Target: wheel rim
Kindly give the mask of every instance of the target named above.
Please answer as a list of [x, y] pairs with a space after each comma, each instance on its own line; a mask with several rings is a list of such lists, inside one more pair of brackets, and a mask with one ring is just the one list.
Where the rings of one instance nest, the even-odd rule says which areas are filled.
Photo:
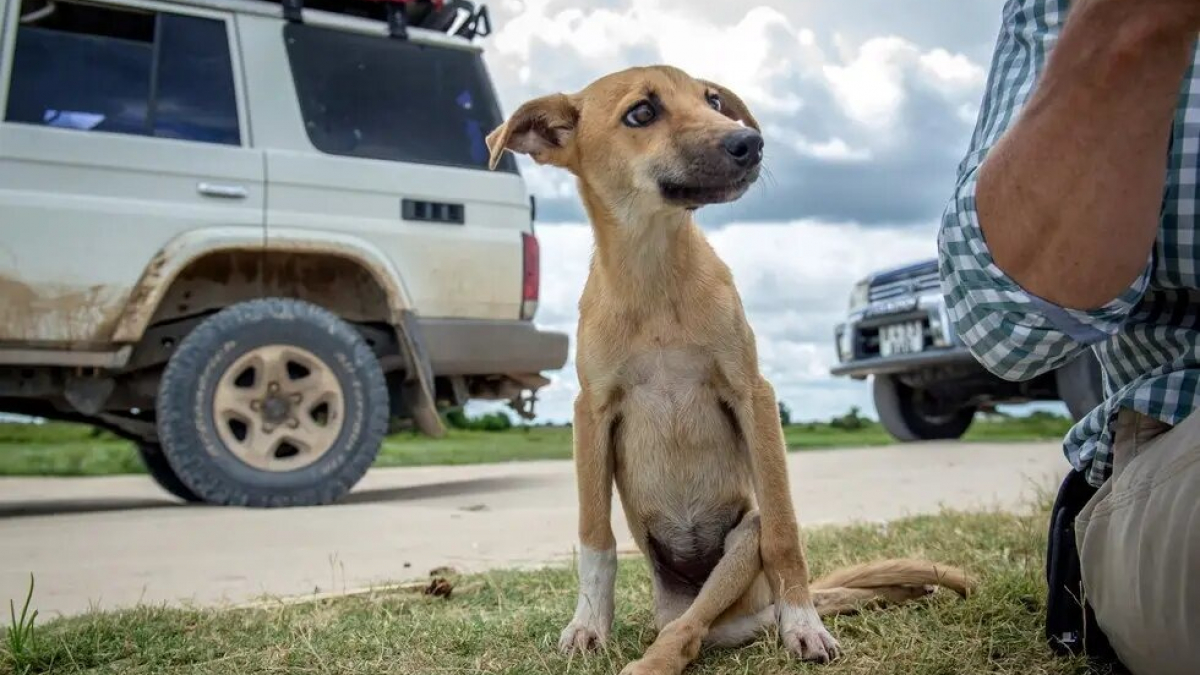
[[268, 345], [251, 350], [234, 361], [221, 376], [213, 396], [213, 414], [219, 436], [227, 448], [242, 462], [257, 469], [274, 472], [293, 471], [310, 465], [318, 460], [332, 448], [344, 424], [344, 397], [342, 387], [334, 373], [323, 361], [307, 350], [288, 345]]

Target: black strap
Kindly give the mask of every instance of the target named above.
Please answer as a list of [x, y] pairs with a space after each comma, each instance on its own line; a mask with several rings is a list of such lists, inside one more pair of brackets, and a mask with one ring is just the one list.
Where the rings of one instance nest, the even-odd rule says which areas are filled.
[[1051, 649], [1061, 656], [1085, 655], [1096, 663], [1118, 668], [1122, 667], [1116, 654], [1097, 622], [1093, 609], [1087, 603], [1084, 595], [1079, 557], [1075, 536], [1075, 519], [1097, 490], [1086, 482], [1083, 472], [1070, 471], [1062, 484], [1051, 512], [1047, 546], [1046, 577], [1048, 588], [1045, 635]]
[[408, 36], [407, 29], [407, 20], [403, 3], [388, 2], [386, 11], [389, 36], [395, 38], [407, 40]]
[[303, 0], [281, 0], [283, 11], [283, 16], [287, 21], [295, 23], [303, 23], [302, 11], [303, 7]]

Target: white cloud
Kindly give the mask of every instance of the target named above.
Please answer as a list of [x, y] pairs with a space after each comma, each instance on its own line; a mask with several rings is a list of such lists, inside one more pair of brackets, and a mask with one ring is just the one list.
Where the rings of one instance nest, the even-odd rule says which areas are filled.
[[[812, 31], [797, 31], [783, 14], [764, 6], [751, 8], [734, 25], [722, 25], [706, 19], [703, 12], [666, 9], [659, 0], [641, 0], [616, 11], [606, 8], [557, 7], [551, 0], [526, 0], [518, 13], [500, 27], [493, 39], [495, 53], [522, 62], [516, 67], [522, 84], [535, 77], [538, 64], [530, 63], [537, 43], [579, 56], [581, 60], [605, 64], [603, 71], [592, 72], [587, 81], [618, 68], [646, 64], [630, 57], [630, 48], [640, 46], [657, 53], [658, 60], [682, 68], [695, 76], [715, 80], [737, 91], [744, 99], [764, 110], [794, 112], [802, 105], [797, 95], [770, 85], [779, 75], [786, 75], [792, 64], [785, 45], [790, 41], [800, 45], [813, 43]], [[722, 47], [737, 44], [736, 49]]]
[[962, 95], [976, 100], [986, 78], [986, 71], [962, 54], [953, 54], [939, 47], [923, 53], [915, 44], [896, 36], [868, 39], [845, 64], [830, 63], [823, 66], [823, 72], [842, 109], [856, 122], [873, 129], [886, 130], [894, 126], [910, 85], [906, 85], [905, 78], [910, 75], [950, 100], [958, 100]]
[[905, 61], [910, 61], [917, 56], [915, 47], [903, 39], [896, 37], [881, 37], [870, 40], [861, 47], [853, 60], [844, 64], [830, 63], [823, 66], [823, 72], [838, 102], [846, 114], [855, 121], [872, 129], [885, 129], [892, 126], [905, 94], [902, 81], [902, 68]]
[[534, 195], [542, 199], [560, 199], [573, 198], [577, 193], [576, 183], [572, 176], [567, 172], [553, 166], [539, 165], [523, 157], [519, 158], [521, 173], [525, 181], [527, 189]]
[[815, 141], [805, 135], [788, 128], [775, 125], [770, 125], [764, 128], [765, 135], [771, 139], [772, 143], [781, 143], [803, 156], [835, 163], [856, 162], [863, 162], [872, 159], [871, 149], [864, 147], [852, 147], [844, 139], [834, 136], [822, 141]]
[[948, 91], [955, 93], [966, 92], [972, 94], [986, 81], [986, 71], [980, 66], [972, 62], [963, 54], [953, 54], [940, 48], [921, 55], [919, 61], [922, 68], [934, 81], [940, 83]]
[[537, 44], [553, 47], [564, 58], [579, 56], [581, 62], [604, 63], [604, 69], [588, 74], [586, 81], [618, 68], [640, 63], [631, 48], [643, 47], [664, 62], [731, 87], [756, 108], [769, 112], [796, 112], [803, 100], [786, 86], [789, 77], [822, 73], [833, 93], [854, 121], [872, 127], [888, 124], [904, 96], [903, 75], [914, 68], [930, 80], [955, 90], [981, 85], [984, 71], [965, 56], [937, 48], [924, 52], [908, 40], [895, 36], [875, 37], [851, 51], [835, 37], [844, 59], [830, 59], [817, 46], [816, 32], [810, 27], [798, 27], [782, 11], [766, 6], [751, 7], [732, 25], [708, 19], [702, 2], [685, 8], [664, 6], [662, 0], [641, 0], [623, 5], [620, 10], [562, 5], [551, 0], [527, 0], [510, 3], [515, 15], [502, 24], [493, 39], [493, 53], [516, 60], [517, 79], [524, 83], [537, 78], [537, 68], [546, 64], [531, 62]]

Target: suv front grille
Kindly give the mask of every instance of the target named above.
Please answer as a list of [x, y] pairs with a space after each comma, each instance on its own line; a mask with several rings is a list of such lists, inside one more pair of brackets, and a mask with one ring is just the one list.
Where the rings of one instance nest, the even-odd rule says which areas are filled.
[[932, 271], [921, 271], [913, 275], [895, 279], [891, 278], [875, 283], [870, 286], [868, 300], [872, 302], [908, 297], [930, 289], [936, 289], [940, 287], [940, 276], [938, 271], [935, 267]]

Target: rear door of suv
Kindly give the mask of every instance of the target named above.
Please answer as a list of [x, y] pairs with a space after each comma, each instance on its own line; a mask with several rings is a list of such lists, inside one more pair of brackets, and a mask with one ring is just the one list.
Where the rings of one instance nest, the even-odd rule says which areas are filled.
[[247, 228], [263, 236], [263, 155], [251, 149], [240, 91], [239, 57], [230, 14], [200, 7], [133, 0], [121, 3], [12, 0], [7, 3], [0, 73], [0, 271], [0, 344], [78, 348], [106, 343], [138, 280], [161, 248], [181, 234], [203, 228]]
[[[256, 70], [250, 74], [252, 97], [270, 88], [277, 98], [262, 105], [291, 104], [290, 116], [299, 115], [292, 137], [287, 137], [288, 113], [264, 118], [275, 136], [268, 147], [268, 247], [281, 232], [315, 229], [352, 236], [377, 248], [399, 269], [407, 295], [423, 316], [517, 320], [522, 313], [523, 234], [531, 231], [529, 198], [511, 157], [506, 157], [494, 173], [487, 170], [486, 134], [503, 121], [479, 51], [466, 42], [434, 35], [423, 42], [417, 29], [409, 40], [385, 37], [381, 23], [332, 17], [322, 26], [316, 11], [305, 24], [251, 25], [249, 17], [241, 17], [244, 42], [263, 46], [270, 35], [279, 46], [280, 66], [262, 70], [262, 88], [255, 84]], [[272, 56], [263, 52], [252, 60], [261, 67]]]

